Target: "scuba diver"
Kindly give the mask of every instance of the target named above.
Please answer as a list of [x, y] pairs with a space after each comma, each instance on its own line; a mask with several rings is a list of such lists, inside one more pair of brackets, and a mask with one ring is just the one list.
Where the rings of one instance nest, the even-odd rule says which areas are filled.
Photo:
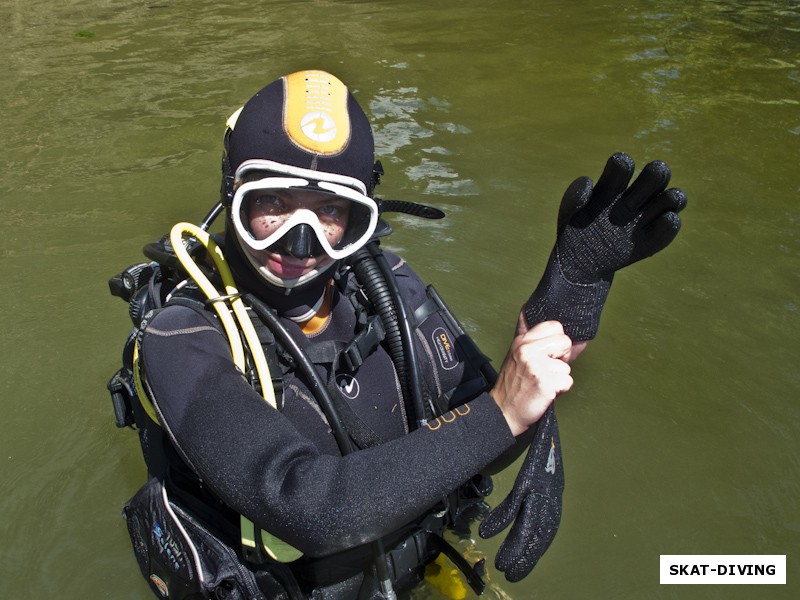
[[[383, 171], [375, 159], [371, 125], [351, 92], [337, 77], [322, 71], [300, 71], [268, 84], [229, 119], [224, 140], [221, 199], [199, 226], [178, 223], [167, 237], [144, 248], [149, 261], [134, 265], [111, 281], [112, 292], [129, 301], [134, 326], [124, 350], [123, 367], [109, 382], [118, 425], [137, 428], [149, 479], [123, 510], [141, 572], [157, 597], [175, 599], [392, 599], [416, 587], [433, 561], [451, 560], [478, 595], [484, 590], [483, 563], [472, 564], [443, 538], [447, 529], [462, 531], [489, 509], [482, 500], [492, 491], [490, 474], [530, 449], [511, 494], [483, 523], [481, 535], [494, 535], [514, 522], [495, 564], [513, 581], [528, 574], [558, 528], [563, 473], [552, 402], [574, 385], [569, 364], [592, 339], [615, 271], [663, 249], [678, 233], [685, 194], [667, 187], [670, 175], [665, 163], [651, 162], [629, 187], [635, 165], [625, 153], [612, 156], [596, 186], [586, 177], [576, 180], [562, 199], [555, 246], [543, 278], [520, 314], [509, 352], [496, 372], [432, 286], [426, 286], [403, 259], [380, 247], [380, 239], [392, 232], [384, 214], [397, 210], [429, 219], [444, 216], [437, 209], [409, 202], [379, 199], [374, 193]], [[208, 234], [211, 222], [224, 211], [224, 234]]]

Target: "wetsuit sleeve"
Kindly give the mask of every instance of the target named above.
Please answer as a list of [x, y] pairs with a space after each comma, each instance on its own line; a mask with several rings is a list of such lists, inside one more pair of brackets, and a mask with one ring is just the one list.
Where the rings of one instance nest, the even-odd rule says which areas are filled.
[[162, 425], [179, 453], [209, 488], [233, 509], [310, 556], [322, 556], [376, 539], [410, 522], [480, 470], [515, 441], [498, 407], [487, 393], [410, 434], [380, 446], [341, 457], [321, 454], [282, 414], [265, 403], [233, 365], [227, 341], [210, 320], [188, 307], [174, 306], [158, 313], [149, 323], [141, 343], [141, 356], [147, 385]]

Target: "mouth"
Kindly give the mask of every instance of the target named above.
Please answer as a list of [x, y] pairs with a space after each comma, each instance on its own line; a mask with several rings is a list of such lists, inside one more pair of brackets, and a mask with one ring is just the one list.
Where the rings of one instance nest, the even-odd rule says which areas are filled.
[[273, 253], [266, 253], [259, 258], [263, 266], [277, 276], [283, 279], [296, 279], [312, 271], [328, 264], [332, 259], [326, 256], [299, 259], [289, 256]]

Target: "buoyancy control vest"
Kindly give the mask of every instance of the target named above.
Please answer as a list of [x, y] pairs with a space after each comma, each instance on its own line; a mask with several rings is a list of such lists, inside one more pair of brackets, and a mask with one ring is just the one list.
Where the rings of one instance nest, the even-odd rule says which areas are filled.
[[[219, 590], [245, 598], [276, 597], [303, 598], [316, 588], [316, 597], [337, 598], [353, 597], [353, 586], [365, 589], [363, 570], [369, 553], [360, 548], [330, 559], [300, 560], [290, 568], [270, 560], [258, 545], [250, 549], [235, 546], [230, 526], [236, 516], [197, 481], [197, 477], [172, 448], [140, 383], [135, 345], [152, 311], [180, 303], [200, 311], [208, 310], [163, 241], [145, 252], [152, 261], [132, 266], [110, 281], [112, 293], [128, 301], [133, 327], [123, 350], [123, 366], [108, 382], [118, 427], [136, 427], [151, 480], [126, 506], [125, 512], [141, 570], [156, 593], [169, 598], [210, 597]], [[402, 393], [406, 430], [422, 425], [435, 427], [444, 414], [489, 388], [495, 375], [486, 357], [478, 349], [431, 285], [411, 301], [405, 324], [399, 322], [396, 303], [386, 277], [397, 287], [397, 274], [408, 268], [400, 261], [382, 270], [374, 255], [383, 256], [375, 243], [369, 253], [358, 256], [337, 283], [340, 296], [357, 324], [352, 339], [317, 342], [301, 338], [301, 350], [313, 365], [329, 365], [327, 385], [351, 442], [360, 449], [386, 441], [352, 410], [345, 393], [349, 379], [336, 376], [355, 372], [381, 346], [391, 356]], [[459, 530], [491, 489], [491, 481], [479, 475], [449, 497], [433, 512], [392, 538], [385, 557], [395, 583], [419, 578], [420, 568], [443, 552], [457, 563], [475, 588], [483, 587], [479, 570], [466, 563], [440, 536], [446, 526]], [[250, 313], [270, 365], [271, 383], [279, 399], [283, 396], [285, 382], [299, 370], [298, 360], [256, 309]], [[360, 565], [360, 572], [342, 579], [342, 565]], [[249, 368], [249, 380], [254, 387], [263, 385]], [[407, 349], [409, 339], [417, 351], [410, 363]], [[217, 548], [210, 558], [198, 551]], [[175, 556], [192, 558], [184, 566]]]

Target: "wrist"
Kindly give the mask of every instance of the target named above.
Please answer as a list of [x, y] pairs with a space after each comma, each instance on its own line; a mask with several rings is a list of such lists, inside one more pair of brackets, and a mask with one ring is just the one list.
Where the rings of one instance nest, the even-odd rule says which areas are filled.
[[602, 311], [610, 289], [613, 278], [613, 273], [605, 277], [598, 275], [596, 281], [588, 283], [577, 283], [569, 280], [563, 271], [555, 248], [546, 267], [545, 272], [536, 289], [523, 308], [526, 320], [529, 325], [549, 320], [555, 320], [561, 322], [567, 335], [575, 342], [591, 340], [596, 336]]
[[503, 378], [502, 372], [495, 385], [488, 393], [500, 411], [509, 429], [515, 438], [529, 428], [518, 419], [513, 404], [509, 399], [508, 395], [504, 392], [502, 383]]

